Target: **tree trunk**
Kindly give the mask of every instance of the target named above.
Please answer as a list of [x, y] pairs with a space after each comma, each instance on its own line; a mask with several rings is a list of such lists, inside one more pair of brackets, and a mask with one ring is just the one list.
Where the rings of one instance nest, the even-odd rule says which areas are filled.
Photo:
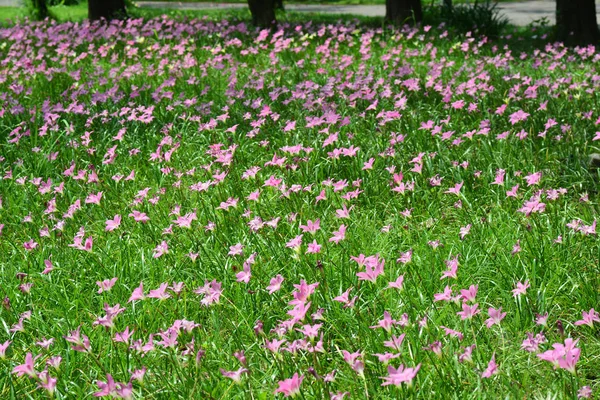
[[386, 21], [396, 25], [413, 24], [417, 24], [421, 22], [423, 17], [421, 2], [421, 0], [386, 0]]
[[95, 20], [104, 19], [108, 20], [117, 19], [121, 19], [126, 17], [125, 0], [88, 0], [88, 18], [91, 20]]
[[32, 17], [36, 20], [43, 20], [49, 16], [46, 0], [32, 0], [33, 13]]
[[252, 15], [252, 23], [257, 26], [264, 28], [271, 28], [276, 25], [275, 8], [275, 0], [248, 0], [249, 9]]
[[595, 0], [556, 0], [556, 15], [557, 39], [569, 46], [580, 45], [597, 44], [600, 40], [600, 33], [597, 22], [596, 13]]

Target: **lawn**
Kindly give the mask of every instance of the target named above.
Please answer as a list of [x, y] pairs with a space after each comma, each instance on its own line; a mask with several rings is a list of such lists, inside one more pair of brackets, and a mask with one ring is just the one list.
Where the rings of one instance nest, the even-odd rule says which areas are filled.
[[510, 31], [497, 40], [449, 31], [442, 27], [389, 29], [377, 21], [289, 14], [276, 32], [259, 31], [246, 24], [247, 10], [232, 14], [151, 16], [101, 25], [84, 22], [25, 22], [0, 28], [0, 284], [0, 398], [130, 398], [265, 399], [295, 396], [305, 399], [375, 398], [467, 399], [591, 397], [599, 388], [599, 249], [596, 228], [599, 174], [588, 158], [599, 151], [598, 57], [593, 48], [570, 50], [551, 42], [540, 29]]
[[[87, 18], [87, 2], [83, 2], [79, 4], [71, 6], [57, 6], [49, 7], [50, 12], [55, 16], [57, 20], [62, 22], [67, 21], [80, 21]], [[28, 16], [28, 11], [26, 7], [0, 7], [0, 23], [5, 23], [8, 21], [14, 21], [18, 19], [22, 19]]]

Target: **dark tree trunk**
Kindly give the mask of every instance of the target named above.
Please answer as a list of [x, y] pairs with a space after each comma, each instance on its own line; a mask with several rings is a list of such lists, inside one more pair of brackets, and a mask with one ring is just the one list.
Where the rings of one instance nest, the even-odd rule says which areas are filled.
[[421, 2], [421, 0], [386, 0], [386, 21], [397, 25], [412, 24], [417, 24], [421, 22], [423, 17]]
[[598, 28], [596, 15], [595, 0], [556, 0], [556, 13], [557, 39], [570, 46], [577, 45], [597, 44], [600, 40], [600, 32]]
[[91, 20], [95, 20], [104, 19], [108, 20], [117, 19], [121, 19], [126, 17], [125, 0], [88, 0], [88, 18]]
[[274, 27], [276, 25], [275, 8], [275, 0], [248, 0], [249, 7], [252, 17], [252, 23], [257, 26], [264, 28]]
[[43, 20], [49, 16], [46, 0], [32, 0], [33, 14], [35, 15], [32, 15], [33, 19], [38, 20]]

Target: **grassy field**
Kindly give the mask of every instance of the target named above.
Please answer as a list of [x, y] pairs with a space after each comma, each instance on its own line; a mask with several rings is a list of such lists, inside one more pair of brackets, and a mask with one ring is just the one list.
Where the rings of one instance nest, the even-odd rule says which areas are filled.
[[[59, 6], [49, 7], [50, 12], [55, 16], [57, 20], [61, 22], [70, 21], [80, 21], [87, 18], [87, 2], [82, 2], [81, 4], [70, 6]], [[0, 7], [0, 22], [13, 21], [24, 18], [28, 16], [28, 11], [26, 7]]]
[[132, 398], [265, 399], [293, 396], [304, 399], [389, 398], [456, 399], [541, 398], [571, 399], [594, 396], [600, 380], [599, 248], [596, 227], [599, 174], [587, 158], [599, 152], [598, 57], [593, 48], [570, 50], [550, 42], [541, 30], [507, 32], [496, 40], [434, 28], [390, 30], [370, 20], [335, 20], [332, 16], [310, 21], [289, 13], [276, 33], [255, 30], [237, 17], [248, 18], [245, 9], [237, 14], [141, 18], [106, 25], [71, 22], [24, 23], [0, 28], [0, 291], [0, 398]]

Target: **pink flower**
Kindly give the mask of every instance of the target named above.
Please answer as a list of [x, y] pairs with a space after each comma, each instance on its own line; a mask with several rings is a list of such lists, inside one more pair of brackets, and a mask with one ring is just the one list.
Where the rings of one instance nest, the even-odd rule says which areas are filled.
[[400, 351], [402, 343], [403, 343], [405, 336], [405, 334], [401, 334], [400, 336], [396, 336], [392, 335], [391, 340], [388, 341], [384, 341], [384, 345], [385, 347], [393, 349], [397, 351]]
[[166, 293], [166, 289], [167, 289], [169, 285], [167, 282], [163, 282], [159, 287], [159, 288], [152, 290], [150, 290], [147, 296], [149, 298], [154, 298], [158, 299], [163, 300], [170, 298], [172, 296], [168, 293]]
[[118, 279], [119, 278], [115, 277], [111, 279], [107, 279], [103, 281], [97, 281], [96, 283], [99, 287], [99, 288], [97, 292], [99, 294], [110, 290], [114, 285]]
[[228, 371], [221, 369], [220, 370], [221, 374], [225, 377], [232, 379], [235, 383], [241, 383], [241, 380], [242, 374], [246, 373], [246, 375], [249, 371], [249, 370], [243, 367], [242, 367], [235, 371]]
[[350, 301], [349, 295], [352, 288], [353, 287], [350, 287], [341, 295], [334, 298], [333, 297], [333, 301], [336, 301], [341, 303], [344, 304], [343, 308], [350, 308], [354, 307], [354, 305], [358, 297], [357, 296], [353, 297]]
[[464, 336], [461, 332], [448, 328], [444, 326], [439, 326], [445, 331], [446, 335], [456, 337], [460, 340], [463, 340]]
[[346, 396], [350, 396], [350, 393], [348, 392], [338, 392], [336, 393], [331, 393], [330, 396], [330, 400], [343, 400]]
[[51, 261], [47, 259], [48, 260], [44, 260], [45, 269], [41, 273], [45, 275], [49, 273], [53, 270], [53, 266]]
[[162, 241], [159, 245], [157, 245], [153, 252], [153, 258], [158, 258], [167, 253], [168, 251], [168, 245], [166, 241]]
[[116, 229], [120, 226], [121, 220], [121, 216], [117, 214], [118, 215], [115, 215], [113, 219], [109, 219], [105, 221], [106, 226], [105, 231], [109, 231], [108, 232], [112, 231]]
[[36, 378], [36, 372], [34, 369], [34, 359], [31, 353], [29, 351], [26, 355], [24, 364], [19, 365], [13, 368], [12, 373], [17, 374], [17, 376], [21, 376], [26, 375], [32, 378]]
[[85, 243], [83, 243], [83, 233], [80, 235], [78, 235], [74, 237], [74, 243], [67, 246], [72, 247], [77, 249], [90, 252], [92, 250], [93, 244], [93, 240], [92, 236], [89, 236], [85, 241]]
[[277, 291], [280, 290], [282, 282], [284, 281], [284, 279], [282, 275], [278, 274], [278, 275], [270, 280], [270, 283], [267, 289], [269, 292], [269, 294], [272, 294]]
[[45, 369], [45, 370], [39, 373], [38, 376], [38, 387], [45, 389], [51, 394], [54, 393], [56, 386], [57, 382], [57, 378], [51, 377], [47, 369]]
[[501, 320], [506, 316], [506, 312], [502, 314], [502, 307], [498, 308], [500, 309], [495, 309], [491, 307], [488, 310], [488, 314], [490, 318], [489, 318], [485, 321], [488, 328], [492, 328], [490, 327], [497, 324], [500, 324]]
[[130, 380], [134, 380], [141, 384], [147, 371], [147, 368], [145, 367], [142, 368], [137, 370], [132, 371]]
[[378, 277], [384, 273], [384, 269], [385, 259], [378, 260], [377, 258], [373, 261], [365, 264], [365, 272], [359, 272], [355, 275], [362, 281], [367, 280], [373, 283], [375, 283]]
[[440, 279], [440, 280], [446, 278], [444, 277], [453, 278], [457, 279], [457, 272], [459, 264], [458, 263], [458, 256], [455, 257], [445, 261], [446, 265], [448, 269], [443, 273], [441, 278]]
[[485, 371], [482, 374], [482, 378], [489, 378], [494, 375], [498, 373], [497, 365], [495, 361], [495, 355], [494, 355], [489, 362], [487, 367]]
[[140, 222], [144, 223], [149, 221], [150, 219], [147, 215], [146, 213], [140, 212], [136, 210], [133, 211], [133, 212], [128, 215], [131, 217], [133, 217], [136, 222]]
[[480, 310], [478, 310], [478, 305], [477, 303], [470, 307], [467, 303], [463, 303], [462, 306], [463, 311], [457, 312], [457, 316], [458, 314], [463, 320], [466, 319], [470, 319], [474, 316], [478, 314], [479, 314]]
[[517, 197], [517, 192], [519, 188], [519, 185], [516, 185], [512, 187], [511, 190], [507, 191], [506, 192], [506, 196], [509, 197]]
[[360, 352], [350, 353], [344, 350], [341, 351], [345, 354], [343, 354], [345, 360], [355, 372], [364, 378], [364, 370], [365, 366], [363, 361], [357, 358], [361, 356]]
[[300, 229], [304, 232], [308, 232], [312, 234], [316, 233], [320, 228], [320, 219], [316, 219], [314, 222], [310, 220], [308, 220], [306, 225], [300, 225]]
[[472, 226], [473, 225], [469, 224], [465, 226], [460, 228], [459, 232], [460, 238], [462, 241], [470, 232], [470, 230]]
[[461, 289], [460, 291], [461, 295], [460, 295], [463, 301], [467, 302], [471, 301], [471, 302], [475, 301], [476, 296], [478, 291], [478, 285], [472, 285], [467, 289]]
[[135, 330], [130, 331], [128, 325], [125, 330], [121, 332], [116, 333], [114, 338], [112, 339], [116, 342], [119, 342], [128, 344], [130, 338], [133, 334]]
[[512, 114], [511, 114], [509, 119], [512, 125], [514, 125], [520, 121], [524, 121], [528, 118], [530, 114], [527, 113], [522, 110], [518, 110], [518, 111]]
[[329, 239], [329, 242], [333, 242], [338, 245], [340, 241], [344, 240], [346, 231], [346, 227], [343, 223], [339, 228], [338, 231], [334, 231], [333, 234], [334, 236]]
[[437, 357], [442, 358], [443, 355], [442, 350], [442, 346], [440, 341], [436, 341], [423, 348], [423, 350], [428, 350], [433, 352]]
[[539, 345], [546, 342], [546, 339], [542, 332], [534, 336], [533, 333], [527, 333], [527, 338], [522, 341], [521, 348], [524, 350], [530, 352], [537, 352], [539, 349]]
[[388, 366], [388, 377], [381, 377], [385, 382], [380, 386], [394, 385], [399, 387], [402, 383], [406, 383], [411, 386], [412, 381], [415, 377], [420, 368], [421, 364], [419, 364], [413, 368], [405, 368], [404, 365], [400, 365], [397, 369], [391, 366]]
[[291, 379], [289, 378], [282, 381], [278, 382], [279, 387], [274, 391], [274, 394], [283, 393], [285, 397], [293, 397], [300, 393], [300, 386], [304, 378], [304, 375], [299, 376], [296, 372]]
[[461, 183], [457, 183], [453, 188], [449, 188], [447, 191], [443, 192], [449, 194], [454, 194], [459, 195], [460, 193], [460, 189], [462, 188], [463, 184], [463, 182], [459, 182]]
[[540, 171], [539, 171], [526, 176], [525, 175], [525, 179], [526, 181], [528, 186], [531, 186], [536, 184], [540, 181], [542, 176], [542, 172]]
[[292, 239], [286, 243], [286, 247], [289, 248], [295, 249], [300, 247], [302, 244], [302, 237], [303, 235], [301, 234]]
[[251, 277], [250, 263], [244, 263], [243, 268], [243, 270], [236, 274], [236, 282], [240, 282], [248, 284]]
[[130, 382], [126, 384], [125, 383], [115, 382], [113, 378], [110, 374], [107, 374], [107, 382], [97, 380], [96, 383], [100, 390], [100, 391], [94, 393], [93, 396], [98, 397], [110, 396], [116, 398], [131, 399], [133, 390], [132, 387], [132, 383]]
[[68, 342], [72, 344], [72, 349], [76, 351], [83, 352], [87, 352], [91, 351], [91, 347], [89, 339], [86, 335], [81, 335], [80, 331], [81, 327], [79, 327], [75, 330], [70, 332], [68, 336], [64, 336], [64, 339]]
[[403, 290], [404, 275], [401, 275], [396, 279], [397, 280], [392, 282], [392, 281], [388, 283], [388, 288], [394, 288], [399, 290]]
[[320, 253], [322, 246], [315, 240], [313, 240], [313, 242], [308, 244], [306, 254], [316, 254]]
[[215, 280], [211, 281], [212, 282], [205, 281], [204, 286], [197, 288], [193, 293], [199, 294], [203, 294], [204, 298], [201, 300], [201, 304], [206, 306], [210, 305], [214, 303], [219, 303], [222, 292], [222, 283]]
[[243, 244], [239, 243], [238, 244], [231, 246], [230, 247], [230, 251], [229, 249], [228, 255], [235, 256], [244, 254], [243, 253]]
[[373, 164], [375, 160], [375, 158], [370, 158], [369, 160], [365, 162], [362, 168], [362, 170], [371, 170], [373, 168]]
[[442, 293], [438, 293], [434, 294], [434, 302], [441, 301], [451, 301], [452, 299], [452, 289], [451, 287], [447, 285]]
[[504, 169], [501, 169], [497, 170], [494, 181], [490, 184], [497, 185], [503, 185], [504, 183], [505, 175], [506, 171]]
[[545, 210], [546, 204], [541, 202], [540, 196], [534, 196], [527, 201], [526, 201], [522, 207], [518, 211], [523, 213], [527, 216], [529, 216], [533, 213], [543, 213]]
[[145, 297], [143, 293], [143, 282], [140, 282], [140, 286], [133, 290], [133, 291], [127, 303], [138, 300], [143, 300]]
[[592, 394], [592, 389], [588, 386], [584, 386], [580, 388], [578, 392], [578, 398], [591, 398]]
[[38, 245], [39, 244], [32, 239], [28, 241], [23, 243], [23, 247], [27, 250], [30, 251], [35, 249]]
[[536, 319], [535, 321], [537, 325], [547, 326], [547, 320], [549, 316], [550, 315], [546, 312], [545, 314], [536, 314]]
[[296, 304], [293, 309], [286, 313], [292, 317], [294, 322], [298, 322], [303, 320], [305, 318], [306, 314], [310, 308], [311, 302], [307, 302], [309, 303], [304, 303]]
[[553, 350], [549, 350], [543, 353], [537, 354], [538, 358], [552, 363], [555, 369], [558, 367], [567, 370], [575, 375], [575, 370], [576, 364], [580, 356], [581, 351], [582, 350], [576, 347], [579, 339], [575, 340], [568, 338], [566, 338], [564, 344], [557, 343], [553, 344]]
[[183, 216], [179, 216], [177, 219], [172, 221], [174, 223], [179, 227], [182, 228], [191, 228], [191, 225], [194, 220], [197, 220], [197, 216], [195, 212], [193, 212], [187, 214]]
[[460, 363], [467, 362], [471, 363], [473, 362], [472, 355], [473, 351], [476, 347], [475, 343], [472, 345], [468, 346], [465, 348], [463, 353], [459, 355], [458, 359]]
[[99, 205], [102, 197], [103, 192], [99, 191], [101, 192], [99, 192], [95, 194], [91, 194], [85, 199], [85, 203], [88, 204], [95, 204]]
[[393, 319], [388, 311], [384, 311], [384, 316], [382, 320], [379, 320], [377, 325], [369, 327], [372, 329], [380, 328], [384, 328], [387, 332], [391, 332], [393, 325], [395, 325], [399, 324], [399, 321]]
[[512, 290], [513, 296], [516, 297], [517, 297], [523, 294], [526, 294], [526, 290], [530, 287], [530, 285], [528, 281], [527, 279], [524, 283], [518, 282], [517, 281], [516, 288]]
[[8, 348], [12, 342], [9, 340], [8, 340], [1, 344], [0, 345], [0, 359], [5, 359], [6, 357], [6, 352]]
[[299, 329], [297, 327], [296, 331], [303, 333], [304, 335], [310, 339], [314, 339], [318, 336], [319, 330], [322, 326], [322, 324], [317, 324], [313, 325], [308, 324], [304, 325]]
[[596, 322], [600, 322], [600, 317], [597, 311], [596, 311], [592, 308], [587, 312], [583, 311], [582, 313], [583, 317], [582, 320], [576, 321], [575, 324], [576, 326], [583, 325], [587, 325], [591, 327], [593, 327], [593, 323]]

